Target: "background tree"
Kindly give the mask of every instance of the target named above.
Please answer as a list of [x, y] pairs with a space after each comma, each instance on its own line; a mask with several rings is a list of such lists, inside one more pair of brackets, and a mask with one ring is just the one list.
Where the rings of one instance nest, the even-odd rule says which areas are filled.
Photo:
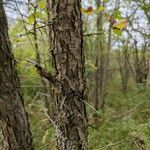
[[122, 48], [119, 48], [122, 50], [118, 50], [117, 53], [117, 58], [119, 66], [119, 70], [121, 78], [121, 89], [124, 95], [125, 94], [126, 94], [128, 86], [128, 83], [130, 75], [130, 65], [128, 64], [130, 57], [129, 49], [128, 44], [128, 40], [127, 43], [124, 43]]
[[138, 49], [137, 45], [137, 41], [134, 41], [133, 54], [133, 63], [132, 67], [133, 73], [134, 78], [138, 86], [139, 83], [139, 85], [141, 84], [145, 85], [147, 82], [148, 75], [149, 71], [150, 60], [149, 55], [149, 45], [146, 41], [144, 44], [141, 48], [142, 49]]

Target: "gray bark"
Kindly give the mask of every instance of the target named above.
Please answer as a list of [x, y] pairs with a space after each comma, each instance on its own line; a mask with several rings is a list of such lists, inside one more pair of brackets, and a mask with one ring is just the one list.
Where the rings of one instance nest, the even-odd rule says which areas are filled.
[[85, 109], [84, 98], [84, 91], [85, 87], [84, 80], [84, 55], [83, 50], [82, 27], [81, 14], [80, 10], [81, 6], [80, 7], [81, 0], [54, 0], [52, 1], [50, 0], [48, 5], [49, 9], [49, 16], [53, 16], [54, 21], [52, 26], [50, 29], [53, 46], [52, 53], [53, 61], [55, 69], [55, 78], [58, 82], [55, 85], [55, 100], [56, 118], [55, 122], [57, 142], [57, 148], [60, 150], [87, 150], [87, 121]]

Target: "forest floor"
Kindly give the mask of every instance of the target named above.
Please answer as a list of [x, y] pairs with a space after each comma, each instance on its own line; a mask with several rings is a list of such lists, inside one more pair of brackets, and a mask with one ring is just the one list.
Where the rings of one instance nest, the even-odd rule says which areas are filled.
[[[127, 93], [124, 96], [120, 90], [119, 80], [118, 83], [114, 80], [109, 87], [105, 106], [103, 111], [99, 111], [98, 114], [99, 118], [99, 122], [95, 124], [93, 118], [93, 113], [95, 113], [93, 109], [87, 105], [88, 121], [89, 121], [88, 126], [88, 130], [89, 134], [88, 138], [89, 146], [88, 144], [89, 150], [138, 150], [136, 149], [149, 150], [150, 148], [150, 85], [145, 88], [142, 86], [137, 87], [132, 85], [134, 83], [130, 83]], [[53, 126], [48, 120], [47, 116], [45, 113], [43, 103], [43, 97], [38, 95], [33, 97], [30, 103], [31, 97], [28, 97], [28, 102], [26, 103], [27, 109], [29, 113], [29, 119], [31, 122], [31, 126], [35, 145], [37, 150], [55, 150], [55, 134]], [[92, 99], [90, 103], [92, 104]]]

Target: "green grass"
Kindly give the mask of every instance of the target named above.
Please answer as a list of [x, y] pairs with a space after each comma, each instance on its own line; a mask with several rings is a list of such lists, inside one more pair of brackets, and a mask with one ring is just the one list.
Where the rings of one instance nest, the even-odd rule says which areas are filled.
[[[129, 83], [129, 89], [126, 95], [124, 97], [120, 90], [119, 89], [119, 82], [115, 81], [116, 82], [110, 82], [112, 83], [109, 89], [109, 93], [106, 99], [106, 103], [104, 111], [101, 115], [100, 123], [96, 126], [98, 130], [97, 130], [93, 128], [89, 128], [89, 149], [94, 150], [99, 150], [103, 149], [110, 150], [137, 150], [137, 146], [135, 143], [135, 139], [137, 138], [144, 141], [144, 149], [149, 150], [150, 148], [150, 96], [149, 92], [150, 90], [149, 86], [145, 91], [143, 89], [142, 91], [138, 88], [132, 83]], [[93, 123], [91, 120], [91, 124]]]
[[[106, 99], [106, 103], [104, 111], [99, 111], [101, 115], [100, 116], [100, 120], [99, 124], [94, 124], [92, 116], [94, 112], [88, 105], [87, 109], [89, 123], [88, 130], [89, 133], [88, 138], [89, 145], [88, 143], [89, 150], [137, 150], [137, 146], [135, 142], [137, 138], [144, 141], [144, 146], [145, 150], [149, 150], [150, 148], [150, 92], [150, 88], [148, 85], [145, 91], [140, 89], [130, 80], [129, 85], [126, 95], [122, 95], [120, 88], [120, 82], [117, 78], [109, 85], [108, 94]], [[56, 143], [55, 142], [55, 132], [53, 127], [49, 123], [47, 118], [42, 109], [44, 106], [42, 97], [37, 97], [35, 100], [31, 91], [31, 95], [24, 94], [27, 99], [26, 103], [26, 107], [29, 114], [29, 118], [31, 125], [34, 141], [35, 149], [38, 150], [55, 150]], [[29, 93], [26, 88], [24, 92]]]

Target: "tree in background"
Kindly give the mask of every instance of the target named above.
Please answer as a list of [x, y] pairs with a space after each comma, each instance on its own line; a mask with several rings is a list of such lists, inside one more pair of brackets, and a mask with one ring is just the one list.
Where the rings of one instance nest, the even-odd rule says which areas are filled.
[[123, 40], [123, 45], [121, 49], [122, 50], [117, 50], [117, 57], [119, 68], [119, 70], [121, 78], [121, 90], [123, 94], [126, 94], [128, 87], [128, 83], [130, 75], [130, 70], [129, 63], [130, 55], [129, 51], [128, 40], [125, 44]]
[[15, 65], [15, 61], [13, 55], [11, 51], [11, 44], [9, 40], [8, 32], [8, 28], [7, 21], [5, 13], [3, 6], [3, 0], [0, 0], [0, 123], [2, 130], [4, 141], [3, 149], [8, 150], [32, 150], [34, 149], [32, 143], [32, 137], [29, 129], [29, 125], [26, 112], [25, 113], [24, 105], [22, 97], [20, 93], [20, 83], [16, 72]]
[[132, 68], [134, 78], [138, 86], [138, 84], [146, 85], [149, 71], [149, 65], [150, 67], [149, 61], [150, 63], [149, 49], [149, 45], [145, 40], [145, 42], [141, 48], [140, 50], [137, 46], [137, 41], [134, 41], [134, 46], [132, 47], [133, 51], [133, 65], [131, 66], [131, 70]]

